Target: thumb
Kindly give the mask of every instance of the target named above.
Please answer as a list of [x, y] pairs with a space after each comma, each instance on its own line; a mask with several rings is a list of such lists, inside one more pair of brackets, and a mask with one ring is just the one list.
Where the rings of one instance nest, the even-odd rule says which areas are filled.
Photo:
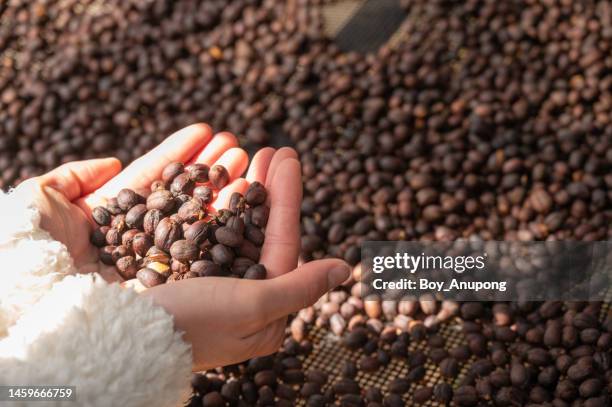
[[51, 187], [64, 194], [67, 199], [71, 201], [86, 195], [94, 191], [120, 172], [121, 168], [121, 164], [119, 160], [115, 158], [100, 158], [66, 163], [38, 178], [42, 187]]
[[265, 316], [268, 323], [283, 317], [315, 303], [325, 293], [341, 284], [349, 278], [351, 269], [348, 264], [341, 260], [335, 259], [327, 259], [309, 262], [288, 273], [269, 280], [265, 280], [266, 305]]

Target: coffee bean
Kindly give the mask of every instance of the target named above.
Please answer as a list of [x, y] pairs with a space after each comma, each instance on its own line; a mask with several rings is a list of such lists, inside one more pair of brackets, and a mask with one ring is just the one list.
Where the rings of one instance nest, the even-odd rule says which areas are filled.
[[136, 276], [143, 285], [148, 288], [165, 283], [166, 279], [162, 274], [158, 272], [148, 268], [144, 268], [139, 270], [136, 274]]
[[143, 226], [145, 214], [147, 213], [147, 207], [143, 204], [137, 204], [130, 209], [126, 214], [125, 221], [128, 227], [133, 228], [141, 229]]
[[162, 174], [162, 180], [167, 183], [170, 184], [176, 177], [184, 172], [184, 165], [179, 162], [174, 162], [169, 164], [163, 169]]
[[228, 265], [232, 263], [235, 257], [235, 256], [231, 249], [226, 246], [222, 244], [217, 244], [211, 248], [210, 253], [214, 262], [220, 265]]
[[439, 383], [434, 387], [433, 392], [434, 397], [438, 402], [446, 404], [450, 402], [453, 398], [453, 391], [452, 386], [447, 383], [443, 382]]
[[170, 218], [164, 218], [159, 221], [157, 228], [155, 230], [154, 242], [157, 247], [167, 252], [170, 252], [170, 249], [173, 244], [182, 237], [182, 229], [180, 225], [175, 221]]
[[245, 199], [247, 204], [251, 206], [256, 206], [265, 203], [267, 196], [267, 192], [264, 186], [260, 182], [254, 181], [249, 187], [245, 195]]
[[223, 188], [228, 184], [230, 180], [229, 178], [230, 176], [226, 168], [220, 165], [214, 165], [209, 172], [209, 179], [211, 183], [215, 189], [219, 190]]
[[453, 400], [457, 405], [462, 406], [475, 406], [478, 402], [478, 397], [476, 389], [472, 386], [460, 386], [454, 391]]
[[218, 228], [215, 232], [215, 237], [218, 242], [226, 246], [235, 248], [240, 247], [244, 239], [242, 234], [234, 229], [228, 226]]
[[119, 272], [124, 279], [128, 280], [136, 277], [138, 270], [136, 259], [132, 256], [126, 256], [119, 258], [116, 262], [116, 266]]
[[151, 212], [156, 210], [162, 213], [167, 214], [171, 212], [175, 207], [175, 202], [174, 197], [170, 191], [166, 190], [158, 190], [149, 195], [146, 201], [146, 205], [147, 209]]
[[107, 234], [110, 229], [110, 227], [106, 226], [101, 226], [103, 227], [95, 228], [90, 238], [90, 241], [94, 246], [98, 247], [102, 247], [106, 245], [107, 244], [106, 237]]
[[244, 275], [244, 279], [255, 280], [262, 280], [266, 278], [267, 274], [267, 272], [265, 266], [261, 264], [254, 264], [247, 269]]
[[130, 189], [123, 189], [118, 192], [117, 198], [117, 202], [119, 206], [122, 210], [127, 212], [133, 207], [143, 202], [144, 202], [144, 198], [132, 190]]
[[171, 244], [170, 253], [172, 257], [180, 262], [187, 263], [185, 262], [193, 261], [197, 259], [199, 255], [199, 248], [192, 241], [184, 240], [178, 240]]
[[202, 203], [203, 205], [207, 205], [211, 203], [212, 202], [214, 197], [214, 193], [212, 189], [210, 187], [206, 186], [198, 186], [194, 188], [193, 193], [193, 197], [199, 199]]
[[418, 404], [422, 404], [430, 400], [433, 394], [433, 388], [431, 387], [421, 387], [423, 388], [416, 389], [413, 395], [412, 399], [414, 403]]
[[195, 183], [191, 180], [189, 174], [185, 173], [181, 173], [174, 178], [170, 185], [170, 192], [176, 196], [183, 195], [181, 194], [191, 195], [195, 187]]
[[208, 181], [208, 176], [210, 168], [206, 165], [201, 163], [193, 163], [186, 167], [185, 170], [188, 174], [191, 181], [198, 183], [204, 183]]
[[92, 212], [92, 216], [94, 220], [98, 225], [102, 226], [106, 226], [110, 225], [111, 221], [111, 214], [106, 208], [102, 207], [95, 207]]

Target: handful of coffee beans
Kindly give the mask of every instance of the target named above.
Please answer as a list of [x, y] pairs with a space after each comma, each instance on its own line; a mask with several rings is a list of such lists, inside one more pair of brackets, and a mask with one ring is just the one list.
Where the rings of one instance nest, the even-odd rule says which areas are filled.
[[121, 276], [127, 280], [137, 278], [146, 288], [188, 278], [215, 276], [224, 276], [251, 279], [263, 279], [267, 276], [265, 267], [259, 263], [261, 247], [265, 239], [264, 229], [268, 219], [269, 209], [266, 205], [267, 191], [260, 182], [252, 182], [244, 196], [238, 192], [232, 193], [228, 208], [212, 212], [208, 208], [214, 199], [217, 191], [229, 184], [229, 173], [223, 166], [217, 165], [210, 168], [206, 165], [197, 163], [186, 166], [178, 161], [165, 166], [160, 179], [153, 182], [150, 187], [151, 193], [146, 197], [130, 189], [122, 189], [116, 198], [110, 199], [105, 207], [96, 207], [91, 214], [98, 226], [91, 235], [91, 242], [100, 249], [100, 259], [104, 264], [116, 266]]

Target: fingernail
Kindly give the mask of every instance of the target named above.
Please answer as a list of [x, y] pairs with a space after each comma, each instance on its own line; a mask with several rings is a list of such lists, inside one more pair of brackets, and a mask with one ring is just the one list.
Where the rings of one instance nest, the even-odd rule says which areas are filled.
[[345, 262], [334, 267], [329, 271], [328, 276], [328, 285], [330, 289], [334, 288], [341, 284], [349, 278], [350, 272], [350, 267]]

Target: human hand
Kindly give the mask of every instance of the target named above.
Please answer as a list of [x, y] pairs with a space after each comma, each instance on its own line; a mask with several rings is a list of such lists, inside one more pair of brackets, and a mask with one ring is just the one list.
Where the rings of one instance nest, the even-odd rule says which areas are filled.
[[121, 280], [115, 269], [98, 261], [98, 249], [88, 242], [92, 226], [91, 211], [124, 188], [130, 188], [147, 195], [150, 183], [159, 177], [163, 168], [172, 161], [205, 163], [210, 166], [220, 164], [227, 167], [232, 182], [220, 192], [212, 208], [225, 208], [233, 191], [245, 192], [250, 182], [261, 181], [269, 191], [270, 218], [266, 230], [266, 238], [261, 254], [261, 261], [268, 270], [268, 280], [260, 281], [208, 277], [184, 280], [148, 289], [145, 293], [174, 316], [176, 328], [185, 332], [185, 339], [193, 345], [194, 371], [229, 364], [276, 351], [282, 341], [287, 315], [316, 301], [322, 294], [344, 281], [349, 275], [349, 267], [338, 259], [310, 263], [295, 270], [299, 251], [299, 212], [302, 196], [300, 165], [293, 150], [265, 148], [256, 154], [245, 178], [240, 178], [248, 166], [248, 155], [237, 147], [237, 140], [229, 132], [213, 136], [207, 125], [193, 125], [179, 131], [122, 171], [119, 162], [114, 159], [91, 160], [66, 164], [40, 177], [27, 181], [34, 191], [42, 217], [41, 224], [54, 238], [65, 244], [81, 272], [98, 272], [110, 281]]
[[67, 163], [44, 175], [27, 180], [17, 188], [17, 193], [25, 193], [32, 196], [41, 215], [41, 227], [50, 233], [53, 238], [65, 244], [76, 266], [81, 273], [97, 272], [108, 281], [120, 281], [121, 278], [114, 267], [105, 265], [99, 261], [98, 249], [90, 243], [90, 236], [94, 223], [90, 214], [96, 206], [105, 205], [107, 199], [116, 196], [121, 189], [130, 188], [148, 196], [150, 183], [160, 176], [162, 170], [170, 162], [179, 161], [187, 163], [198, 162], [209, 165], [220, 164], [227, 168], [232, 182], [220, 192], [216, 201], [212, 203], [213, 208], [226, 206], [232, 192], [246, 183], [240, 176], [248, 167], [248, 157], [245, 151], [237, 147], [238, 142], [235, 136], [224, 132], [213, 137], [209, 126], [202, 124], [195, 124], [176, 132], [149, 153], [136, 160], [121, 172], [121, 163], [115, 158], [98, 159]]
[[265, 265], [268, 273], [268, 280], [252, 280], [218, 277], [194, 278], [156, 286], [146, 291], [145, 295], [151, 295], [155, 302], [175, 316], [175, 326], [185, 332], [185, 339], [192, 344], [195, 371], [235, 363], [277, 351], [282, 343], [288, 315], [312, 304], [326, 292], [345, 281], [349, 277], [350, 269], [343, 261], [330, 259], [308, 263], [296, 269], [300, 245], [300, 210], [302, 193], [301, 170], [295, 151], [285, 148], [275, 151], [269, 147], [256, 153], [245, 180], [235, 189], [244, 194], [250, 182], [258, 181], [265, 185], [268, 191], [270, 211], [260, 262]]

